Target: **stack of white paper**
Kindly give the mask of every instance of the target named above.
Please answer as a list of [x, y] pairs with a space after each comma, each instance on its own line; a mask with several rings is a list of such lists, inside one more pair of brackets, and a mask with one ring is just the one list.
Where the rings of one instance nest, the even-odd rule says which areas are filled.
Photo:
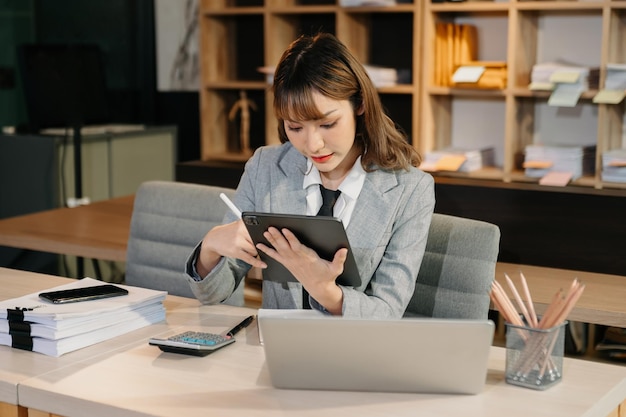
[[411, 77], [410, 70], [404, 69], [398, 69], [390, 67], [386, 67], [371, 65], [364, 65], [365, 70], [375, 86], [378, 87], [383, 87], [394, 86], [398, 84], [409, 84], [411, 81]]
[[584, 175], [589, 175], [593, 174], [593, 170], [595, 155], [595, 145], [583, 146], [553, 146], [531, 145], [526, 147], [524, 164], [525, 170], [525, 175], [535, 178], [540, 178], [551, 172], [563, 172], [570, 173], [572, 179], [576, 179]]
[[605, 152], [602, 156], [602, 163], [603, 167], [602, 174], [602, 178], [604, 181], [617, 182], [626, 182], [626, 149], [616, 149]]
[[391, 6], [396, 4], [396, 0], [340, 0], [339, 5], [343, 7], [349, 7], [370, 6]]
[[590, 88], [597, 88], [597, 80], [598, 70], [587, 67], [569, 63], [562, 61], [550, 62], [535, 64], [532, 69], [531, 74], [531, 89], [543, 89], [550, 90], [554, 88], [555, 84], [560, 83], [574, 84], [584, 91]]
[[447, 148], [442, 150], [427, 152], [420, 167], [424, 171], [447, 171], [470, 172], [494, 165], [494, 148], [491, 147], [482, 149], [473, 149]]
[[626, 90], [626, 64], [613, 64], [609, 63], [607, 66], [607, 72], [604, 89], [608, 90], [617, 91], [621, 91]]
[[[41, 353], [51, 356], [59, 356], [164, 320], [165, 312], [163, 301], [167, 293], [162, 291], [119, 285], [129, 291], [128, 295], [97, 300], [63, 304], [56, 304], [40, 299], [37, 293], [0, 302], [0, 344]], [[50, 289], [50, 291], [101, 285], [106, 283], [90, 278], [85, 278], [68, 284]]]
[[398, 72], [395, 68], [376, 66], [368, 65], [364, 65], [365, 70], [375, 86], [377, 87], [394, 86], [398, 84]]
[[548, 62], [534, 65], [531, 74], [531, 82], [529, 86], [530, 90], [544, 90], [553, 91], [547, 103], [552, 106], [573, 107], [577, 105], [580, 97], [585, 91], [598, 88], [599, 80], [599, 69], [575, 65], [563, 62]]

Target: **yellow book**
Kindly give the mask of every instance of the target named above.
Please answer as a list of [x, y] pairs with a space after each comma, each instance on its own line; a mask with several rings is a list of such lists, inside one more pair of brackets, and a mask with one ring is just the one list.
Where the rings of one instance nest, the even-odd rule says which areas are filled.
[[443, 74], [445, 70], [445, 54], [446, 32], [447, 31], [445, 23], [437, 23], [436, 26], [435, 52], [434, 75], [433, 84], [439, 86], [443, 85]]
[[451, 80], [454, 69], [454, 43], [455, 27], [456, 25], [452, 23], [447, 23], [447, 37], [446, 48], [447, 52], [446, 57], [445, 83], [445, 86], [449, 86], [452, 84], [452, 80]]
[[460, 45], [461, 49], [460, 56], [461, 54], [461, 60], [458, 64], [464, 64], [468, 62], [473, 61], [477, 59], [478, 50], [477, 45], [477, 31], [475, 26], [471, 25], [463, 25], [462, 30], [462, 40]]

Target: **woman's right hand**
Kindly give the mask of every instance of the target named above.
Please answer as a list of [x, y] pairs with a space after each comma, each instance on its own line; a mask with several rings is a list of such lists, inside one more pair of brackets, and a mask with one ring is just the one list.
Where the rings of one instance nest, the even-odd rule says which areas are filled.
[[234, 222], [214, 227], [207, 233], [203, 239], [200, 253], [196, 265], [196, 269], [199, 275], [203, 277], [207, 275], [217, 264], [223, 256], [239, 259], [255, 267], [263, 269], [268, 266], [257, 257], [258, 253], [253, 243], [245, 226], [240, 219]]

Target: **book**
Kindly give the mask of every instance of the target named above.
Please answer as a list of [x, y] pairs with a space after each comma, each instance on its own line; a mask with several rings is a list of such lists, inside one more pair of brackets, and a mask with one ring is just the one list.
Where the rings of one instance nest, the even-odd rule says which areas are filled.
[[[102, 299], [93, 301], [65, 304], [55, 304], [39, 299], [39, 292], [12, 299], [0, 301], [0, 320], [9, 318], [10, 314], [18, 314], [23, 317], [23, 321], [45, 324], [52, 326], [57, 326], [64, 320], [98, 317], [103, 314], [113, 312], [127, 311], [150, 302], [163, 301], [168, 292], [122, 285], [118, 285], [130, 291], [127, 296]], [[82, 288], [90, 286], [106, 284], [101, 281], [87, 277], [71, 283], [52, 288], [48, 291], [61, 290], [75, 288]]]
[[435, 41], [435, 52], [434, 75], [433, 81], [434, 85], [443, 86], [450, 86], [454, 85], [452, 77], [457, 68], [462, 65], [476, 60], [477, 50], [477, 30], [475, 26], [464, 24], [457, 24], [446, 22], [440, 22], [435, 25], [436, 40]]
[[[128, 295], [66, 304], [54, 304], [39, 297], [39, 293], [34, 293], [0, 302], [0, 344], [53, 356], [57, 356], [98, 343], [143, 327], [160, 322], [165, 320], [165, 309], [163, 303], [167, 292], [123, 285], [118, 285], [128, 291]], [[89, 277], [71, 283], [52, 288], [47, 291], [53, 291], [107, 284]]]
[[420, 166], [421, 170], [434, 172], [439, 171], [447, 171], [470, 172], [494, 165], [494, 148], [490, 147], [481, 149], [462, 149], [453, 147], [436, 151], [432, 151], [425, 154], [424, 160]]
[[602, 155], [602, 177], [603, 181], [618, 182], [622, 183], [626, 181], [626, 149], [615, 149], [604, 152]]
[[594, 166], [596, 147], [595, 145], [572, 146], [566, 145], [561, 146], [555, 145], [528, 145], [525, 149], [525, 157], [523, 165], [525, 169], [525, 175], [532, 178], [541, 178], [552, 172], [563, 172], [571, 174], [571, 179], [575, 180], [584, 175], [592, 175], [594, 172]]

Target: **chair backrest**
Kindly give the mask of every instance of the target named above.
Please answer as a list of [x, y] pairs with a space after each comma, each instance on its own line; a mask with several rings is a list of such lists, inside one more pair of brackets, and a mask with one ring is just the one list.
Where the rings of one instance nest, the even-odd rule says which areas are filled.
[[432, 219], [425, 253], [417, 279], [415, 291], [404, 316], [417, 316], [445, 318], [487, 319], [490, 301], [489, 292], [494, 279], [500, 240], [500, 231], [498, 226], [486, 222], [435, 213]]
[[[163, 181], [149, 181], [141, 184], [136, 193], [128, 243], [126, 270], [126, 283], [130, 285], [166, 291], [170, 294], [194, 298], [184, 273], [185, 262], [195, 246], [199, 243], [209, 229], [221, 223], [227, 208], [218, 195], [222, 192], [232, 198], [234, 189], [203, 185]], [[230, 304], [243, 305], [243, 288], [240, 288], [226, 301]]]

